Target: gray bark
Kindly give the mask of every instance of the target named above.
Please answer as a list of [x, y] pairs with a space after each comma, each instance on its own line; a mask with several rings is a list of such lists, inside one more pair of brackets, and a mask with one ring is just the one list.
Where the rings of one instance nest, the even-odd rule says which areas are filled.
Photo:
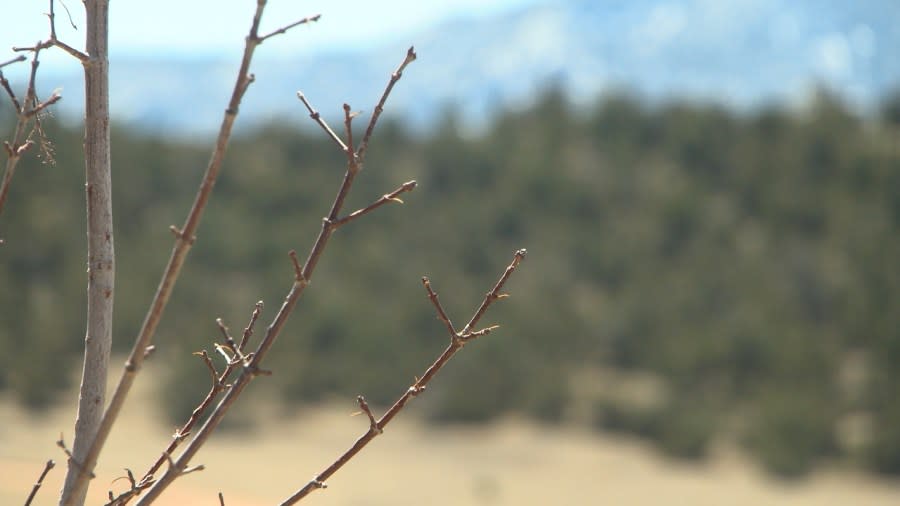
[[86, 46], [85, 79], [86, 101], [84, 146], [85, 166], [88, 249], [88, 296], [84, 362], [78, 409], [72, 450], [74, 461], [70, 460], [59, 504], [84, 505], [89, 480], [96, 461], [85, 461], [103, 414], [109, 355], [111, 346], [115, 265], [114, 260], [110, 152], [108, 82], [108, 18], [109, 0], [86, 0]]

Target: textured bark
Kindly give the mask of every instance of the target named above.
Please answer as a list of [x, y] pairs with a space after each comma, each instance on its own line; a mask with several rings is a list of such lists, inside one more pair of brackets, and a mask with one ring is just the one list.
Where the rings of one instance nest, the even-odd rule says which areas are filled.
[[84, 503], [90, 477], [97, 460], [85, 460], [103, 415], [109, 355], [111, 349], [114, 284], [114, 261], [110, 153], [108, 82], [108, 0], [85, 0], [86, 28], [85, 94], [86, 102], [84, 143], [88, 248], [87, 319], [84, 363], [72, 453], [59, 504], [80, 505]]

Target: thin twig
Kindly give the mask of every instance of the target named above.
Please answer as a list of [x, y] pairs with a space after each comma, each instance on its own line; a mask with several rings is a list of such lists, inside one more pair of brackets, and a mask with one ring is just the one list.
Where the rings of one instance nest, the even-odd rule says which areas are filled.
[[[55, 19], [54, 0], [50, 0], [50, 11], [47, 15], [49, 20], [50, 28], [50, 37], [48, 40], [39, 42], [34, 46], [13, 46], [13, 51], [21, 52], [30, 51], [35, 51], [52, 47], [58, 47], [77, 59], [84, 65], [88, 63], [90, 59], [86, 53], [82, 52], [63, 42], [57, 38], [55, 26]], [[67, 14], [69, 14], [69, 20], [73, 27], [75, 26], [71, 19], [71, 15], [66, 7]]]
[[252, 80], [249, 70], [255, 49], [262, 42], [258, 34], [260, 21], [266, 4], [265, 0], [258, 0], [249, 34], [246, 38], [240, 66], [229, 103], [224, 115], [213, 151], [193, 204], [182, 227], [178, 231], [169, 260], [140, 330], [136, 338], [115, 391], [105, 412], [96, 436], [85, 460], [87, 467], [92, 469], [124, 404], [144, 360], [144, 350], [149, 346], [166, 307], [188, 253], [195, 239], [195, 234], [220, 171], [240, 105], [249, 84]]
[[361, 161], [364, 160], [370, 139], [376, 124], [383, 110], [387, 99], [397, 81], [402, 77], [402, 73], [408, 65], [414, 61], [417, 56], [413, 46], [408, 49], [406, 57], [396, 70], [392, 74], [389, 82], [373, 112], [363, 138], [356, 152], [357, 156]]
[[263, 301], [259, 300], [255, 305], [254, 311], [252, 312], [250, 320], [242, 333], [242, 337], [238, 347], [239, 351], [243, 352], [251, 336], [252, 336], [255, 324], [259, 317], [264, 306]]
[[[40, 48], [35, 48], [24, 99], [20, 102], [17, 98], [8, 81], [0, 70], [0, 85], [9, 97], [13, 105], [17, 117], [16, 124], [11, 141], [5, 141], [4, 146], [7, 156], [3, 176], [0, 182], [0, 215], [2, 215], [9, 192], [11, 183], [18, 163], [23, 155], [35, 143], [29, 138], [37, 131], [39, 137], [43, 135], [39, 125], [38, 113], [61, 99], [60, 95], [55, 91], [46, 101], [38, 102], [36, 95], [36, 80]], [[26, 60], [23, 54], [0, 65], [0, 67], [16, 62]], [[34, 119], [34, 125], [29, 129], [29, 124]]]
[[32, 489], [23, 506], [29, 506], [32, 502], [37, 493], [41, 487], [44, 479], [51, 469], [55, 466], [55, 462], [52, 460], [48, 460], [46, 463], [44, 468], [35, 484], [34, 484]]
[[296, 250], [292, 250], [289, 252], [289, 256], [292, 262], [294, 268], [295, 274], [295, 280], [298, 281], [304, 280], [303, 273], [303, 269], [299, 262], [297, 255]]
[[361, 409], [367, 416], [369, 420], [370, 424], [370, 429], [380, 433], [383, 432], [378, 426], [375, 418], [364, 397], [361, 395], [357, 397], [357, 402]]
[[423, 284], [428, 294], [429, 298], [434, 306], [438, 314], [438, 318], [446, 325], [448, 332], [452, 339], [458, 337], [458, 335], [451, 321], [439, 301], [438, 294], [432, 289], [429, 278], [423, 276], [422, 279]]
[[321, 114], [313, 108], [311, 104], [306, 97], [301, 91], [297, 91], [297, 95], [299, 99], [309, 111], [309, 115], [344, 152], [350, 151], [347, 146], [325, 121], [321, 116]]
[[[358, 169], [354, 164], [349, 164], [343, 180], [327, 217], [323, 219], [322, 227], [299, 274], [295, 274], [291, 287], [274, 319], [267, 328], [265, 335], [254, 352], [242, 364], [242, 372], [236, 379], [203, 425], [166, 472], [147, 492], [138, 502], [138, 506], [150, 505], [175, 479], [184, 474], [183, 470], [220, 424], [227, 412], [250, 382], [257, 376], [272, 374], [260, 368], [262, 361], [271, 349], [283, 329], [293, 310], [310, 281], [320, 258], [324, 251], [333, 232], [337, 228], [334, 224], [343, 206], [344, 201], [351, 188]], [[295, 266], [299, 264], [294, 260]]]
[[[345, 126], [346, 146], [354, 147], [352, 124], [354, 118], [360, 114], [357, 112], [352, 112], [350, 104], [344, 103], [343, 107], [345, 118], [344, 122]], [[345, 148], [345, 151], [348, 157], [348, 164], [353, 165], [357, 164], [358, 161], [356, 157], [357, 156], [354, 150]]]
[[108, 501], [104, 506], [121, 506], [127, 503], [130, 498], [140, 494], [144, 490], [152, 485], [154, 481], [152, 477], [145, 477], [139, 482], [136, 481], [131, 470], [126, 468], [125, 470], [127, 474], [126, 478], [130, 485], [129, 489], [114, 497], [112, 490], [108, 492], [109, 503]]
[[[21, 106], [9, 82], [3, 74], [2, 70], [0, 70], [0, 85], [6, 92], [13, 104], [15, 110], [18, 115], [21, 111]], [[24, 56], [21, 58], [24, 60]]]
[[[280, 506], [286, 506], [294, 504], [316, 490], [324, 487], [326, 481], [356, 455], [376, 437], [382, 433], [384, 429], [411, 399], [423, 391], [431, 380], [450, 359], [463, 347], [465, 342], [454, 335], [448, 347], [429, 367], [422, 376], [416, 380], [379, 420], [375, 421], [362, 397], [357, 398], [361, 408], [370, 418], [370, 426], [367, 432], [358, 438], [354, 444], [322, 472], [283, 502]], [[516, 252], [512, 261], [472, 317], [467, 328], [476, 324], [491, 304], [498, 299], [497, 295], [527, 253], [523, 248]], [[436, 303], [437, 297], [431, 288], [428, 279], [423, 277], [423, 282], [430, 298], [440, 314], [446, 315], [440, 305]]]
[[285, 33], [289, 30], [295, 27], [300, 25], [318, 21], [321, 17], [321, 14], [315, 14], [317, 15], [309, 16], [289, 24], [263, 36], [259, 37], [258, 42], [260, 44], [266, 40], [274, 36]]
[[234, 340], [231, 336], [228, 327], [226, 326], [221, 318], [217, 318], [216, 321], [217, 325], [221, 332], [225, 341], [226, 346], [237, 356], [240, 352], [237, 350], [237, 346]]
[[[242, 363], [238, 360], [228, 360], [225, 370], [219, 375], [216, 371], [214, 365], [206, 350], [194, 354], [200, 356], [210, 372], [212, 379], [212, 386], [206, 396], [192, 412], [189, 418], [173, 435], [172, 440], [158, 459], [144, 475], [140, 482], [143, 486], [135, 487], [117, 497], [110, 505], [122, 506], [151, 486], [155, 481], [154, 475], [162, 465], [167, 461], [183, 440], [189, 436], [193, 428], [203, 415], [209, 408], [217, 396], [228, 387], [226, 383], [227, 379]], [[232, 351], [238, 356], [242, 356], [249, 339], [252, 335], [254, 326], [258, 319], [263, 308], [263, 301], [258, 301], [255, 306], [247, 326], [244, 330], [240, 343]], [[217, 324], [227, 340], [230, 336], [219, 318]]]
[[27, 59], [24, 55], [19, 55], [17, 56], [4, 62], [0, 62], [0, 68], [4, 67], [11, 64], [19, 62], [24, 61]]
[[332, 222], [332, 227], [339, 227], [386, 204], [391, 203], [396, 203], [403, 204], [404, 202], [398, 196], [403, 193], [412, 191], [417, 185], [416, 181], [412, 180], [405, 183], [392, 192], [383, 196], [368, 206], [364, 208], [355, 211], [341, 218], [337, 219]]

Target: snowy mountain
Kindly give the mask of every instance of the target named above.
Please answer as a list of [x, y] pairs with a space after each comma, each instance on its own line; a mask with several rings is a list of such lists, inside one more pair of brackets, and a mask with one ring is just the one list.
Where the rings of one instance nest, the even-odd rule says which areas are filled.
[[[257, 77], [248, 94], [238, 123], [245, 127], [277, 116], [306, 122], [306, 115], [294, 93], [301, 89], [323, 114], [339, 113], [345, 100], [356, 109], [371, 110], [391, 72], [402, 59], [409, 44], [415, 44], [420, 59], [409, 67], [389, 103], [388, 111], [400, 113], [425, 126], [449, 103], [461, 107], [463, 119], [474, 125], [483, 124], [493, 110], [526, 104], [550, 82], [569, 91], [574, 103], [588, 102], [609, 88], [628, 89], [652, 100], [679, 97], [713, 100], [743, 108], [770, 101], [797, 102], [818, 85], [830, 86], [857, 107], [868, 108], [900, 83], [900, 2], [893, 0], [728, 0], [548, 0], [498, 18], [451, 20], [428, 31], [354, 53], [321, 53], [289, 59], [266, 59], [264, 46], [260, 48], [253, 71]], [[155, 59], [119, 57], [111, 62], [111, 101], [115, 117], [150, 129], [178, 133], [210, 133], [217, 127], [232, 86], [239, 54], [215, 59], [195, 59], [162, 55]], [[80, 73], [43, 76], [44, 86], [65, 88], [61, 114], [80, 116]]]

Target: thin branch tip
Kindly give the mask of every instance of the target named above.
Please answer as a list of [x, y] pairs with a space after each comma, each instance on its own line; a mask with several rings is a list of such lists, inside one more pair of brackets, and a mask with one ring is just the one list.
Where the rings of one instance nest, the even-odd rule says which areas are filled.
[[378, 434], [382, 434], [383, 430], [378, 424], [367, 402], [363, 396], [359, 395], [357, 398], [357, 402], [360, 408], [367, 416], [369, 420], [370, 424], [370, 430]]

